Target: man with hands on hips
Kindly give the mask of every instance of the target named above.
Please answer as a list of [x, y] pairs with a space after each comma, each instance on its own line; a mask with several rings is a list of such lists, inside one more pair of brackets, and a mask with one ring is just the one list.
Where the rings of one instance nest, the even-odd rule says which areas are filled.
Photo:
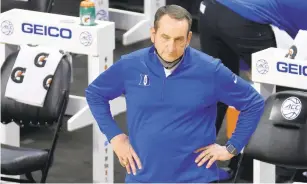
[[[137, 168], [142, 170], [142, 165], [138, 156], [134, 150], [129, 142], [129, 140], [128, 136], [124, 134], [120, 134], [112, 139], [111, 141], [114, 151], [118, 157], [121, 165], [126, 168], [128, 174], [132, 174], [136, 175]], [[237, 153], [230, 153], [230, 150], [227, 150], [226, 146], [221, 146], [217, 144], [213, 144], [206, 147], [196, 150], [195, 153], [200, 153], [195, 160], [195, 164], [196, 163], [198, 167], [200, 167], [206, 163], [208, 161], [206, 168], [210, 168], [210, 167], [216, 160], [225, 161], [230, 159]]]
[[[226, 68], [219, 60], [190, 47], [189, 45], [192, 35], [191, 29], [192, 21], [191, 15], [182, 7], [175, 5], [167, 5], [158, 9], [155, 15], [154, 26], [151, 30], [151, 40], [154, 44], [150, 47], [142, 49], [123, 56], [108, 69], [97, 77], [86, 89], [86, 98], [91, 111], [101, 130], [111, 144], [121, 164], [127, 171], [125, 182], [129, 183], [150, 182], [215, 182], [223, 179], [222, 171], [217, 167], [216, 160], [228, 160], [241, 151], [255, 130], [263, 112], [264, 102], [261, 96], [249, 84]], [[241, 111], [235, 132], [225, 145], [216, 145], [216, 133], [215, 126], [217, 101], [221, 101], [236, 108]], [[122, 132], [111, 115], [109, 101], [123, 94], [125, 95], [127, 108], [127, 122], [129, 137]]]

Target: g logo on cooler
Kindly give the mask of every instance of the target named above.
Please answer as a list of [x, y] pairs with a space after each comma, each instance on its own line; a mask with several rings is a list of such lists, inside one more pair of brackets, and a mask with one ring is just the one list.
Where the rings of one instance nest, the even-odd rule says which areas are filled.
[[282, 103], [281, 108], [281, 112], [283, 117], [288, 120], [292, 120], [296, 119], [299, 115], [301, 111], [302, 107], [302, 104], [299, 98], [295, 97], [289, 97]]
[[90, 19], [91, 19], [90, 15], [83, 15], [81, 18], [83, 26], [84, 25], [90, 25], [91, 21]]

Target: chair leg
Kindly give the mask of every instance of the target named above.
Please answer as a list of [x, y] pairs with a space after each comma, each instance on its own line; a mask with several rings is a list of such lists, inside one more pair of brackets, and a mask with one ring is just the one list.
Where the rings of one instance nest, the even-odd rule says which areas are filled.
[[49, 151], [47, 162], [45, 165], [44, 169], [42, 171], [42, 177], [40, 183], [45, 183], [51, 163], [53, 159], [53, 155], [55, 150], [60, 131], [63, 123], [63, 119], [65, 111], [68, 101], [68, 95], [69, 95], [67, 91], [62, 92], [64, 93], [63, 96], [64, 96], [63, 103], [59, 117], [57, 122], [57, 126], [55, 131], [54, 136], [52, 143], [51, 148]]
[[42, 177], [40, 183], [46, 183], [47, 175], [48, 177], [49, 166], [48, 168], [44, 168], [42, 171]]
[[290, 180], [290, 181], [292, 184], [294, 180], [297, 173], [297, 170], [295, 170], [295, 171], [291, 177]]
[[50, 166], [52, 162], [53, 158], [53, 156], [57, 142], [58, 138], [58, 134], [61, 128], [63, 119], [62, 121], [64, 114], [63, 116], [62, 112], [59, 118], [58, 124], [54, 135], [54, 139], [53, 140], [51, 149], [49, 151], [47, 162], [44, 169], [42, 171], [42, 177], [40, 183], [45, 183], [46, 181], [46, 180]]
[[31, 182], [36, 183], [36, 182], [33, 177], [32, 174], [33, 173], [26, 173], [25, 175], [27, 179]]
[[241, 171], [241, 161], [242, 163], [244, 153], [242, 153], [240, 157], [238, 162], [237, 169], [235, 172], [235, 177], [234, 175], [233, 183], [236, 183], [239, 175], [240, 175]]

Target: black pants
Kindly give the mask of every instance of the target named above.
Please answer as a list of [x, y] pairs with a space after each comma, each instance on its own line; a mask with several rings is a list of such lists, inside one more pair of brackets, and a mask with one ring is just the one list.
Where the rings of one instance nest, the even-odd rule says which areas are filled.
[[[213, 0], [206, 0], [202, 2], [206, 5], [204, 13], [200, 13], [199, 25], [201, 49], [205, 53], [214, 57], [221, 59], [223, 64], [236, 74], [239, 74], [239, 64], [241, 58], [250, 66], [251, 64], [251, 54], [258, 51], [271, 47], [276, 47], [276, 43], [274, 33], [269, 25], [260, 24], [246, 19], [242, 17], [226, 7]], [[219, 103], [218, 108], [216, 124], [217, 134], [221, 127], [226, 111], [228, 107], [224, 103]]]
[[[276, 42], [274, 33], [270, 25], [257, 23], [246, 19], [214, 0], [204, 0], [203, 2], [206, 7], [204, 13], [200, 12], [199, 27], [201, 48], [203, 52], [214, 57], [221, 59], [222, 63], [238, 76], [240, 70], [239, 65], [240, 59], [242, 59], [251, 67], [251, 54], [258, 51], [271, 47], [276, 47]], [[218, 134], [224, 119], [228, 106], [220, 102], [219, 101], [217, 110], [216, 129]], [[277, 173], [283, 173], [280, 175], [292, 175], [293, 170], [277, 167]], [[237, 157], [234, 157], [231, 161], [229, 167], [233, 169], [237, 166]], [[247, 165], [252, 165], [252, 159], [243, 159], [243, 163]], [[283, 91], [291, 88], [277, 86], [275, 91]]]

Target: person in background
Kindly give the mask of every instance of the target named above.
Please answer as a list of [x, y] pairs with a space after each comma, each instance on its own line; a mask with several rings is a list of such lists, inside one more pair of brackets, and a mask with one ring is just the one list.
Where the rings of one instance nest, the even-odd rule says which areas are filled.
[[[86, 89], [86, 97], [89, 107], [101, 130], [105, 134], [121, 164], [127, 170], [126, 183], [153, 182], [170, 182], [174, 183], [183, 182], [191, 183], [196, 182], [206, 183], [219, 181], [228, 177], [217, 165], [216, 160], [228, 160], [239, 153], [249, 140], [257, 126], [264, 109], [264, 101], [260, 94], [248, 83], [232, 72], [217, 59], [190, 47], [192, 18], [188, 11], [178, 5], [167, 5], [158, 9], [154, 18], [154, 27], [150, 29], [152, 46], [125, 55], [108, 69], [97, 77]], [[217, 101], [233, 106], [242, 111], [234, 134], [225, 145], [216, 144], [216, 133], [215, 126]], [[127, 107], [127, 120], [129, 136], [123, 133], [119, 128], [111, 115], [109, 101], [123, 94], [125, 95]]]
[[[294, 39], [299, 30], [307, 30], [307, 21], [303, 17], [307, 17], [307, 0], [220, 0], [203, 0], [200, 6], [199, 28], [200, 36], [201, 50], [205, 53], [220, 59], [226, 67], [239, 76], [240, 66], [240, 60], [242, 60], [247, 64], [249, 69], [251, 66], [251, 54], [258, 51], [271, 47], [276, 47], [276, 39], [271, 26], [272, 25], [288, 33]], [[217, 134], [222, 125], [228, 106], [219, 101], [216, 123]], [[234, 162], [231, 167], [236, 170], [237, 157], [233, 157]], [[276, 91], [291, 89], [278, 86]], [[250, 71], [245, 74], [250, 78]]]

